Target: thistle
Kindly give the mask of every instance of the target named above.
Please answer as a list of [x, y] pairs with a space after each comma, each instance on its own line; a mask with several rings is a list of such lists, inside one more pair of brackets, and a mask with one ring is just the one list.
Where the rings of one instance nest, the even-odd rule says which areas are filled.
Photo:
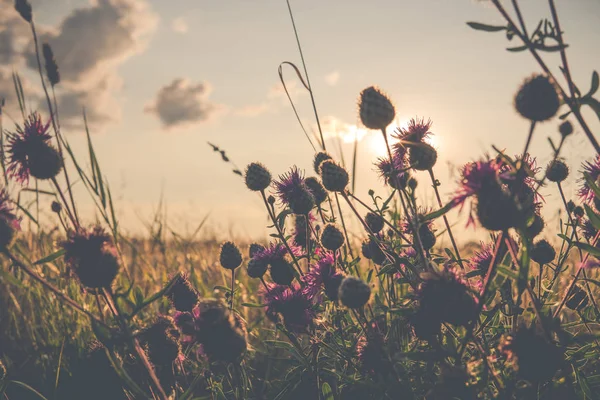
[[304, 179], [303, 174], [299, 171], [297, 167], [293, 167], [290, 172], [280, 176], [278, 181], [273, 182], [279, 198], [283, 204], [287, 205], [294, 214], [307, 215], [315, 205], [315, 199], [312, 193], [306, 185]]
[[177, 311], [184, 312], [191, 312], [198, 302], [199, 298], [198, 292], [193, 288], [186, 275], [180, 272], [177, 275], [172, 285], [166, 293], [167, 296]]
[[340, 229], [333, 224], [327, 224], [324, 228], [321, 237], [321, 243], [323, 247], [329, 250], [333, 251], [337, 250], [342, 247], [346, 239]]
[[255, 191], [263, 191], [268, 188], [271, 183], [271, 174], [266, 167], [265, 167], [260, 163], [255, 162], [248, 165], [245, 172], [244, 176], [246, 185], [250, 190]]
[[315, 157], [314, 158], [313, 165], [314, 171], [318, 174], [320, 174], [320, 167], [323, 162], [327, 160], [332, 160], [332, 158], [327, 152], [323, 151], [316, 153]]
[[317, 178], [313, 177], [309, 177], [305, 179], [305, 183], [309, 190], [312, 194], [314, 198], [316, 206], [318, 206], [326, 200], [328, 196], [327, 192], [321, 183]]
[[142, 332], [141, 337], [146, 346], [149, 357], [152, 363], [158, 366], [170, 366], [174, 361], [180, 357], [181, 348], [177, 337], [179, 333], [172, 318], [167, 316], [160, 316], [153, 324]]
[[552, 182], [559, 183], [563, 181], [568, 177], [569, 173], [569, 169], [567, 165], [561, 160], [557, 159], [550, 162], [546, 168], [546, 178]]
[[262, 294], [266, 308], [266, 314], [272, 321], [277, 321], [278, 317], [282, 317], [285, 326], [289, 331], [300, 333], [307, 332], [309, 327], [311, 327], [316, 316], [314, 309], [314, 298], [301, 290], [300, 285], [269, 285], [267, 290], [263, 291]]
[[550, 243], [546, 240], [541, 240], [535, 243], [531, 251], [530, 255], [532, 260], [533, 260], [541, 265], [547, 264], [553, 261], [556, 256], [556, 252]]
[[546, 75], [534, 75], [526, 79], [515, 96], [514, 105], [519, 114], [533, 122], [540, 122], [545, 121], [553, 117], [558, 111], [560, 104], [560, 99], [554, 84]]
[[358, 278], [349, 275], [348, 277], [344, 278], [339, 286], [338, 297], [342, 304], [347, 307], [353, 309], [357, 309], [361, 308], [369, 301], [371, 294], [371, 289], [365, 282]]
[[366, 214], [364, 218], [367, 225], [371, 231], [371, 232], [376, 233], [380, 232], [383, 229], [384, 225], [384, 219], [381, 215], [371, 212], [370, 212]]
[[342, 167], [338, 164], [331, 160], [327, 160], [321, 163], [320, 170], [323, 186], [328, 190], [334, 192], [344, 192], [349, 182], [349, 176], [347, 171]]
[[240, 251], [238, 247], [232, 242], [227, 241], [221, 245], [220, 258], [220, 262], [222, 267], [229, 270], [234, 270], [240, 266], [242, 262], [242, 256]]

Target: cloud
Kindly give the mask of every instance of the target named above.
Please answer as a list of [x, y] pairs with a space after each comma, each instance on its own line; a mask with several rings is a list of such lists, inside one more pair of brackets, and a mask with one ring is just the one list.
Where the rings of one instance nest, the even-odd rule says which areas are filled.
[[335, 86], [338, 82], [340, 77], [340, 73], [338, 71], [334, 71], [324, 77], [325, 81], [329, 86]]
[[172, 21], [171, 26], [172, 30], [177, 33], [184, 34], [188, 32], [189, 28], [187, 23], [184, 18], [180, 17], [176, 18]]
[[209, 100], [209, 96], [212, 90], [210, 84], [205, 82], [193, 83], [186, 79], [182, 78], [176, 78], [169, 84], [160, 88], [153, 102], [145, 107], [145, 112], [153, 114], [157, 116], [165, 128], [168, 128], [207, 121], [223, 110], [223, 106], [213, 103]]
[[255, 105], [251, 105], [245, 106], [237, 110], [235, 114], [246, 117], [255, 117], [263, 114], [267, 112], [272, 109], [271, 105], [267, 102], [263, 102], [263, 103]]
[[[320, 120], [323, 134], [325, 140], [336, 138], [340, 139], [345, 143], [350, 143], [356, 140], [359, 141], [363, 140], [368, 135], [369, 131], [356, 125], [346, 123], [333, 116], [326, 116]], [[317, 131], [316, 125], [314, 130]]]
[[[278, 99], [285, 104], [289, 104], [289, 102], [285, 89], [280, 82], [270, 87], [266, 97], [271, 100]], [[286, 82], [286, 86], [289, 96], [294, 100], [295, 100], [302, 95], [308, 94], [308, 91], [296, 81], [290, 81]]]

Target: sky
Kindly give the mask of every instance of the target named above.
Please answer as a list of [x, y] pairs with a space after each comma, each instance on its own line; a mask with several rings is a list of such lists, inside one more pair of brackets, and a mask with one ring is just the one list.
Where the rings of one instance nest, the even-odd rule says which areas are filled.
[[[285, 0], [30, 0], [41, 40], [49, 42], [55, 53], [62, 80], [57, 91], [62, 130], [77, 154], [87, 155], [81, 110], [85, 107], [93, 141], [104, 173], [111, 186], [123, 228], [132, 233], [140, 233], [163, 197], [171, 227], [181, 232], [190, 232], [208, 215], [209, 230], [245, 237], [265, 236], [266, 217], [259, 197], [245, 189], [243, 182], [207, 143], [217, 144], [240, 169], [254, 160], [264, 163], [276, 178], [294, 164], [312, 174], [313, 149], [303, 134], [279, 81], [278, 66], [285, 61], [301, 65]], [[456, 186], [458, 167], [491, 151], [493, 144], [511, 154], [521, 153], [530, 123], [515, 113], [512, 103], [516, 91], [523, 79], [540, 70], [528, 52], [510, 53], [504, 48], [518, 45], [518, 38], [509, 43], [503, 33], [476, 32], [466, 25], [467, 20], [502, 25], [502, 19], [489, 2], [470, 0], [301, 0], [291, 1], [327, 146], [337, 159], [351, 160], [354, 138], [359, 138], [356, 195], [366, 199], [369, 188], [386, 195], [372, 164], [384, 152], [382, 134], [365, 130], [357, 116], [357, 97], [363, 88], [377, 84], [393, 99], [397, 112], [395, 126], [400, 126], [413, 117], [432, 118], [439, 159], [435, 169], [445, 200]], [[0, 0], [0, 96], [7, 99], [3, 128], [10, 131], [21, 118], [16, 108], [11, 72], [20, 72], [30, 108], [44, 111], [28, 27], [12, 9], [12, 1]], [[588, 91], [593, 70], [600, 69], [600, 2], [596, 0], [557, 0], [573, 75], [582, 91]], [[306, 128], [316, 130], [309, 97], [290, 67], [284, 67], [284, 77]], [[537, 126], [531, 149], [543, 167], [551, 157], [548, 136], [558, 141], [557, 119]], [[594, 153], [578, 126], [563, 152], [573, 171]], [[522, 0], [524, 16], [532, 30], [541, 17], [550, 17], [547, 0]], [[553, 187], [544, 188], [548, 221], [556, 224], [557, 194]], [[420, 198], [433, 207], [431, 186], [425, 174], [420, 179]], [[593, 131], [600, 132], [597, 116], [587, 109], [583, 113]], [[90, 210], [86, 219], [93, 221], [92, 205], [79, 183], [81, 203]], [[575, 195], [577, 184], [575, 173], [564, 188], [568, 197]], [[558, 75], [559, 56], [553, 53], [545, 57]], [[475, 237], [482, 232], [468, 230], [463, 237]], [[463, 228], [456, 214], [451, 219]]]

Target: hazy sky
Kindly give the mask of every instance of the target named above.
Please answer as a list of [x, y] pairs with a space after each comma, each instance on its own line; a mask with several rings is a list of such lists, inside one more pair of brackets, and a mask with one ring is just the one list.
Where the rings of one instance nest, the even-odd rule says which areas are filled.
[[[63, 79], [58, 95], [64, 131], [75, 149], [84, 156], [85, 146], [80, 114], [81, 107], [87, 107], [97, 151], [105, 173], [112, 186], [126, 229], [139, 232], [141, 219], [147, 219], [163, 193], [173, 227], [191, 230], [209, 212], [209, 225], [241, 235], [264, 234], [265, 216], [258, 197], [247, 191], [242, 182], [206, 143], [220, 145], [240, 168], [253, 161], [262, 161], [277, 176], [295, 164], [311, 173], [313, 151], [300, 128], [280, 86], [277, 69], [282, 61], [300, 62], [285, 0], [31, 0], [41, 37], [53, 46]], [[463, 0], [297, 0], [292, 3], [318, 108], [332, 150], [337, 148], [335, 137], [349, 142], [356, 134], [360, 138], [357, 194], [365, 198], [369, 188], [382, 189], [371, 164], [383, 149], [382, 134], [361, 130], [356, 111], [357, 96], [365, 86], [380, 85], [396, 103], [398, 125], [417, 115], [432, 119], [440, 160], [435, 168], [445, 196], [455, 187], [456, 166], [479, 157], [494, 144], [513, 153], [521, 152], [529, 124], [514, 112], [511, 99], [523, 78], [540, 70], [528, 53], [510, 53], [503, 50], [519, 41], [508, 42], [503, 33], [474, 32], [464, 22], [501, 23], [501, 18], [488, 2]], [[572, 71], [583, 92], [588, 92], [592, 71], [600, 68], [600, 0], [558, 0]], [[0, 94], [13, 104], [11, 71], [22, 72], [31, 106], [35, 108], [40, 84], [28, 66], [32, 65], [28, 27], [12, 12], [12, 1], [0, 0]], [[556, 121], [540, 124], [531, 149], [543, 166], [551, 156], [547, 136], [558, 138]], [[575, 171], [593, 152], [579, 128], [564, 152]], [[284, 71], [306, 127], [314, 128], [308, 95], [299, 85], [291, 68]], [[523, 0], [524, 12], [532, 30], [540, 17], [550, 17], [546, 0]], [[545, 188], [548, 212], [556, 208], [556, 190]], [[20, 115], [9, 108], [3, 127], [10, 130]], [[586, 110], [585, 115], [593, 130], [600, 136], [597, 116]], [[431, 199], [425, 174], [421, 178], [422, 198]], [[343, 144], [346, 160], [351, 156], [352, 143]], [[546, 59], [555, 67], [560, 62], [557, 53]], [[575, 193], [575, 181], [565, 186], [568, 194]]]

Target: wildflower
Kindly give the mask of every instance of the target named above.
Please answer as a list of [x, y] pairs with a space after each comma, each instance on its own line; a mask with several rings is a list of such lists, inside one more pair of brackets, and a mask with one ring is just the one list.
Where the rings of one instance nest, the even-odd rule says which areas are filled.
[[181, 353], [180, 344], [177, 337], [179, 333], [172, 318], [167, 316], [160, 316], [154, 324], [144, 330], [141, 335], [142, 341], [146, 346], [149, 358], [152, 363], [158, 366], [170, 366], [174, 361], [180, 357]]
[[7, 171], [9, 175], [21, 183], [26, 183], [30, 176], [42, 180], [54, 178], [59, 173], [63, 166], [63, 161], [59, 153], [50, 143], [51, 136], [48, 132], [50, 121], [45, 124], [42, 123], [40, 115], [35, 111], [26, 121], [23, 128], [17, 125], [17, 132], [8, 134], [8, 145], [9, 161]]
[[[428, 209], [419, 209], [416, 218], [416, 222], [418, 226], [417, 230], [419, 235], [419, 238], [424, 250], [429, 250], [435, 246], [437, 240], [433, 226], [433, 221], [431, 220], [425, 222], [421, 222], [424, 216], [428, 214], [431, 211]], [[410, 216], [406, 216], [402, 224], [402, 229], [405, 233], [410, 234], [413, 238], [413, 243], [415, 240], [415, 235]]]
[[476, 317], [477, 303], [466, 283], [457, 275], [456, 271], [446, 269], [439, 273], [424, 273], [422, 277], [423, 281], [420, 286], [417, 294], [419, 301], [419, 309], [431, 318], [450, 323], [454, 325], [466, 326], [472, 320]]
[[540, 335], [535, 332], [535, 327], [528, 328], [521, 325], [514, 335], [508, 336], [500, 346], [500, 351], [506, 356], [508, 361], [514, 362], [518, 370], [518, 375], [524, 379], [533, 382], [544, 382], [552, 378], [556, 372], [560, 367], [563, 360], [563, 356], [560, 349]]
[[348, 277], [344, 278], [339, 287], [338, 297], [344, 306], [353, 309], [357, 309], [362, 307], [369, 301], [371, 294], [371, 288], [365, 282], [358, 278], [349, 275]]
[[187, 275], [179, 272], [174, 280], [172, 285], [166, 293], [167, 296], [177, 311], [186, 312], [191, 312], [198, 302], [199, 298], [198, 292], [194, 289], [188, 279]]
[[311, 298], [315, 296], [323, 289], [328, 298], [333, 301], [337, 301], [338, 297], [338, 290], [344, 275], [336, 270], [332, 253], [328, 252], [324, 252], [324, 254], [320, 254], [319, 260], [314, 264], [306, 275], [304, 275], [303, 280], [306, 284], [303, 290], [306, 295]]
[[569, 293], [565, 304], [569, 309], [577, 311], [581, 311], [587, 306], [589, 302], [589, 298], [587, 292], [579, 286], [575, 285]]
[[262, 278], [266, 272], [268, 268], [268, 264], [263, 260], [259, 259], [251, 258], [247, 265], [247, 273], [249, 277], [254, 278]]
[[10, 201], [9, 196], [5, 188], [1, 188], [0, 191], [0, 250], [5, 250], [12, 242], [17, 231], [20, 230], [20, 225], [19, 220], [14, 213]]
[[[581, 172], [588, 174], [593, 182], [597, 183], [600, 176], [600, 155], [596, 155], [593, 161], [587, 161], [583, 163], [583, 171]], [[596, 197], [593, 189], [585, 179], [581, 179], [582, 185], [578, 191], [578, 194], [582, 201], [589, 205], [591, 205]]]
[[585, 214], [583, 207], [579, 206], [575, 206], [573, 209], [573, 214], [576, 218], [581, 219]]
[[[394, 137], [403, 142], [417, 143], [421, 143], [428, 138], [433, 134], [430, 130], [433, 123], [430, 118], [426, 121], [422, 118], [412, 118], [408, 123], [406, 127], [397, 129]], [[398, 143], [395, 147], [399, 147]]]
[[372, 237], [369, 240], [368, 249], [370, 258], [375, 264], [379, 265], [383, 265], [387, 259], [387, 257], [385, 253], [380, 246], [383, 246], [380, 241], [381, 237], [378, 236], [378, 240]]
[[[261, 251], [256, 252], [252, 257], [253, 263], [258, 263], [251, 266], [257, 268], [256, 273], [258, 275], [265, 265], [270, 265], [270, 274], [273, 281], [279, 284], [286, 285], [291, 283], [294, 277], [293, 267], [287, 258], [288, 251], [284, 244], [280, 243], [271, 243], [268, 247]], [[296, 246], [288, 245], [294, 256], [299, 256], [301, 252], [300, 248]]]
[[573, 127], [570, 121], [563, 121], [559, 126], [559, 133], [560, 133], [562, 137], [566, 137], [572, 134], [573, 132]]
[[57, 214], [61, 212], [62, 211], [62, 207], [61, 203], [57, 202], [58, 201], [53, 201], [51, 204], [51, 208], [52, 212], [57, 213]]
[[541, 240], [535, 243], [531, 251], [531, 259], [538, 263], [542, 265], [550, 263], [556, 257], [556, 253], [554, 249], [550, 243], [546, 240]]
[[384, 178], [385, 183], [396, 189], [400, 190], [405, 188], [410, 177], [410, 175], [406, 169], [404, 158], [397, 156], [399, 155], [394, 154], [391, 162], [388, 157], [383, 158], [379, 158], [375, 165], [379, 172], [380, 177]]
[[345, 239], [344, 235], [338, 227], [330, 223], [325, 226], [321, 235], [321, 243], [323, 247], [329, 250], [334, 251], [338, 249], [343, 246]]
[[265, 167], [260, 163], [255, 162], [248, 165], [246, 169], [244, 177], [246, 185], [250, 190], [255, 191], [263, 191], [268, 188], [271, 183], [271, 174], [266, 167]]
[[227, 241], [221, 245], [220, 258], [220, 262], [222, 267], [230, 270], [234, 270], [240, 266], [242, 262], [242, 256], [240, 251], [238, 247], [232, 242]]
[[533, 220], [530, 225], [526, 228], [526, 232], [529, 239], [533, 239], [540, 234], [543, 230], [545, 226], [545, 222], [543, 218], [540, 214], [539, 212], [535, 212], [533, 218]]
[[290, 285], [294, 277], [294, 273], [292, 264], [285, 258], [277, 259], [271, 261], [270, 266], [270, 275], [272, 280], [276, 283], [282, 285]]
[[[305, 248], [307, 244], [307, 232], [306, 215], [295, 215], [293, 237], [293, 241], [296, 245], [300, 247]], [[310, 237], [311, 244], [311, 248], [315, 248], [316, 244], [314, 240]], [[314, 221], [314, 217], [311, 212], [308, 217], [310, 221]]]
[[286, 329], [298, 333], [306, 332], [313, 323], [316, 314], [314, 310], [314, 297], [309, 296], [306, 292], [303, 291], [299, 285], [284, 286], [271, 284], [262, 294], [266, 308], [266, 315], [273, 320], [277, 321], [278, 316], [281, 316]]
[[315, 157], [314, 158], [313, 165], [314, 171], [318, 174], [320, 174], [320, 167], [323, 162], [327, 160], [332, 160], [332, 158], [327, 152], [323, 151], [316, 153]]
[[366, 372], [373, 375], [384, 373], [387, 369], [387, 361], [384, 347], [385, 343], [384, 337], [378, 333], [374, 333], [368, 336], [361, 336], [356, 345], [357, 358], [362, 369]]
[[65, 259], [69, 268], [77, 277], [83, 286], [94, 289], [105, 288], [109, 288], [116, 277], [120, 267], [117, 258], [117, 251], [109, 235], [106, 234], [103, 228], [98, 225], [89, 230], [81, 228], [76, 231], [69, 233], [67, 241], [62, 242], [62, 246], [65, 252]]
[[589, 241], [593, 240], [594, 237], [598, 234], [598, 230], [594, 227], [593, 223], [587, 218], [586, 218], [580, 227], [580, 229], [585, 239]]
[[360, 93], [359, 102], [359, 115], [363, 124], [369, 129], [384, 130], [393, 120], [395, 116], [395, 109], [389, 98], [378, 88], [372, 86], [365, 89]]
[[244, 321], [238, 315], [231, 312], [221, 301], [214, 299], [202, 299], [191, 313], [180, 313], [176, 315], [175, 322], [182, 332], [190, 333], [189, 342], [201, 345], [201, 351], [207, 356], [210, 361], [220, 361], [230, 363], [239, 359], [246, 349], [247, 345], [247, 334]]
[[252, 258], [257, 254], [258, 254], [264, 251], [265, 249], [266, 248], [262, 245], [257, 243], [252, 243], [249, 248], [249, 257]]
[[342, 167], [333, 161], [331, 160], [326, 160], [321, 164], [320, 168], [320, 172], [322, 180], [323, 186], [328, 190], [334, 192], [344, 192], [346, 187], [349, 182], [349, 176], [347, 171]]
[[380, 232], [383, 229], [384, 225], [384, 219], [381, 215], [371, 212], [370, 212], [365, 215], [365, 221], [371, 232], [376, 233]]
[[318, 206], [326, 200], [328, 195], [326, 190], [318, 179], [314, 177], [309, 177], [305, 179], [305, 183], [309, 190], [312, 194], [315, 200], [315, 204]]
[[274, 182], [275, 187], [279, 198], [283, 204], [287, 205], [294, 214], [300, 214], [304, 215], [308, 214], [315, 204], [315, 200], [313, 195], [305, 183], [303, 175], [298, 169], [297, 167], [293, 167], [290, 172], [280, 176], [278, 181]]
[[58, 68], [52, 49], [48, 43], [44, 43], [42, 47], [42, 51], [45, 63], [46, 74], [52, 86], [57, 85], [60, 81], [60, 76]]
[[569, 173], [569, 169], [565, 162], [559, 159], [557, 159], [550, 162], [546, 168], [546, 177], [552, 182], [559, 183], [563, 181], [567, 178]]
[[409, 161], [412, 168], [419, 171], [426, 171], [432, 169], [436, 163], [437, 159], [437, 151], [430, 145], [426, 143], [420, 143], [420, 144], [411, 146], [409, 154]]
[[473, 257], [469, 261], [469, 263], [473, 269], [479, 271], [482, 275], [486, 274], [491, 264], [495, 247], [493, 243], [486, 243], [481, 242], [479, 251], [476, 251]]
[[517, 111], [525, 118], [535, 122], [541, 122], [552, 118], [557, 112], [560, 106], [560, 98], [552, 81], [545, 75], [538, 74], [526, 79], [515, 96], [514, 104]]

